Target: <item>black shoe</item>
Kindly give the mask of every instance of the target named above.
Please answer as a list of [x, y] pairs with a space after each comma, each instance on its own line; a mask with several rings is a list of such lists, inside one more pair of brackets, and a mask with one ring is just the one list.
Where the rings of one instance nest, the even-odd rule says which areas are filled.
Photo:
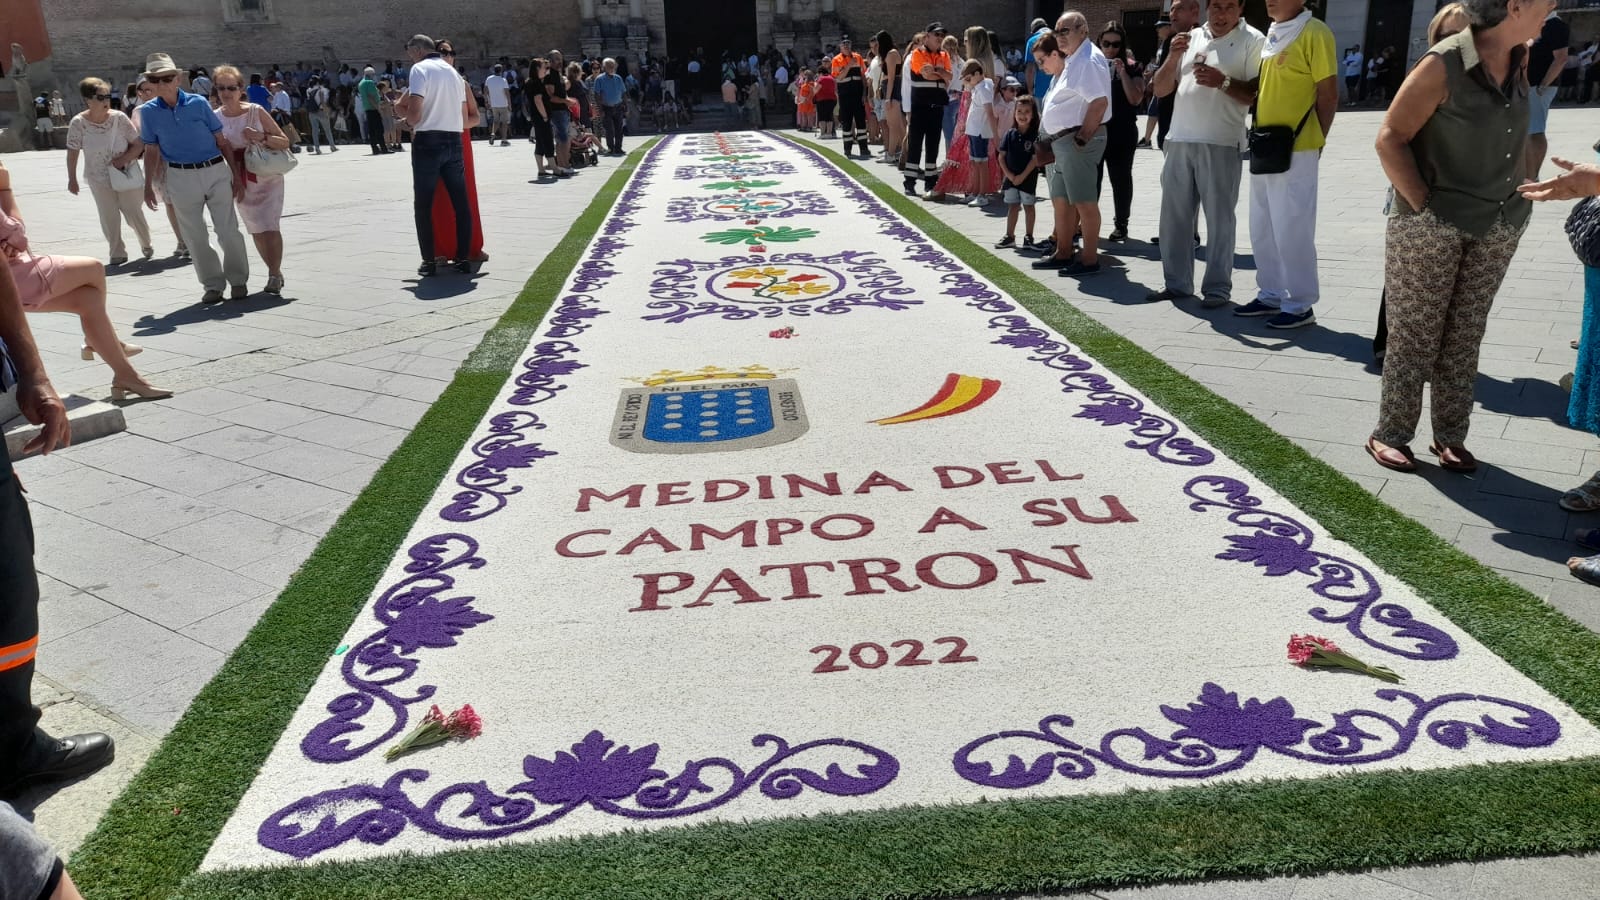
[[903, 192], [908, 196], [914, 197], [918, 196], [915, 187], [915, 181], [910, 179], [904, 180]]
[[1072, 258], [1061, 259], [1053, 256], [1047, 256], [1031, 263], [1031, 268], [1038, 270], [1059, 269], [1064, 269], [1071, 265], [1076, 261]]
[[453, 267], [457, 272], [465, 274], [471, 274], [474, 270], [474, 265], [472, 261], [467, 259], [454, 261]]
[[422, 263], [417, 270], [418, 277], [431, 277], [437, 275], [437, 266], [436, 262], [431, 260]]
[[1017, 245], [1014, 235], [1006, 235], [993, 246], [997, 249], [1002, 249], [1013, 248]]
[[1128, 234], [1126, 227], [1120, 225], [1115, 227], [1113, 231], [1107, 236], [1107, 240], [1113, 242], [1121, 242], [1127, 240]]
[[1159, 246], [1160, 241], [1159, 236], [1154, 236], [1149, 239], [1149, 243], [1152, 245]]
[[1100, 263], [1086, 265], [1074, 260], [1072, 264], [1058, 271], [1057, 275], [1061, 277], [1082, 277], [1100, 274], [1102, 270]]
[[46, 738], [22, 759], [8, 781], [0, 784], [0, 795], [9, 795], [31, 784], [69, 779], [92, 773], [111, 763], [115, 756], [114, 740], [104, 733], [93, 732], [58, 739]]

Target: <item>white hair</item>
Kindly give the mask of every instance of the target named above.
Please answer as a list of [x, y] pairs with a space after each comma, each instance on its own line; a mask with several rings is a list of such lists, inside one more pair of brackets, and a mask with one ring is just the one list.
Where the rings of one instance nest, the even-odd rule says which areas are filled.
[[614, 66], [617, 64], [614, 58], [607, 57], [603, 59], [602, 64], [603, 66], [608, 65]]

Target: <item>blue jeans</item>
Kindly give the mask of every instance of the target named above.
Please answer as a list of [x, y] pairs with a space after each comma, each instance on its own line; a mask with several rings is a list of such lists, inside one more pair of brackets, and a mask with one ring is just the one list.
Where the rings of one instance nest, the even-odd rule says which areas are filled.
[[459, 253], [464, 254], [471, 245], [472, 223], [464, 171], [464, 156], [461, 133], [444, 131], [419, 131], [413, 137], [411, 160], [414, 186], [414, 215], [422, 261], [427, 262], [434, 260], [434, 240], [432, 226], [432, 211], [435, 191], [442, 181], [455, 214], [456, 244]]
[[571, 138], [570, 132], [571, 120], [570, 110], [564, 103], [558, 101], [557, 105], [551, 107], [549, 116], [554, 142], [559, 145], [570, 142]]

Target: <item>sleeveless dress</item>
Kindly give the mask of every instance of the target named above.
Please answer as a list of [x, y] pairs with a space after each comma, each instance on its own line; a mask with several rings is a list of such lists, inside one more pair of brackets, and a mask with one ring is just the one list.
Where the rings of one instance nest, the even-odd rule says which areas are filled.
[[[237, 201], [237, 209], [248, 233], [255, 234], [279, 231], [284, 201], [284, 178], [280, 176], [258, 177], [244, 169], [246, 185], [243, 198]], [[243, 133], [247, 126], [266, 131], [262, 121], [269, 117], [261, 106], [252, 103], [244, 105], [244, 112], [237, 116], [230, 117], [219, 108], [217, 114], [223, 126], [222, 132], [227, 138], [243, 168], [244, 149], [248, 146]]]
[[0, 251], [6, 258], [24, 310], [36, 309], [52, 297], [65, 259], [49, 255], [39, 256], [29, 252], [25, 226], [22, 221], [0, 212]]

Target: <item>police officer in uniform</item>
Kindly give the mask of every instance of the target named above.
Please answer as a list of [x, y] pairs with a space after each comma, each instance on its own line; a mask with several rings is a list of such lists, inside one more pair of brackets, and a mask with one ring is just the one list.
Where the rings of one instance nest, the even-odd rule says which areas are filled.
[[861, 159], [869, 158], [865, 105], [865, 76], [866, 64], [860, 55], [853, 52], [851, 40], [845, 35], [839, 42], [840, 52], [831, 60], [831, 74], [836, 83], [838, 96], [838, 115], [844, 156], [851, 156], [850, 148], [852, 143], [859, 144]]
[[[10, 797], [31, 783], [69, 778], [93, 772], [112, 761], [114, 750], [111, 738], [103, 733], [81, 734], [61, 739], [54, 738], [36, 727], [41, 711], [31, 703], [31, 687], [37, 643], [39, 587], [33, 563], [34, 538], [27, 506], [8, 458], [0, 460], [0, 797]], [[19, 407], [29, 421], [42, 426], [40, 433], [24, 448], [25, 453], [47, 452], [68, 442], [71, 433], [65, 409], [46, 374], [27, 324], [9, 266], [0, 265], [0, 391], [15, 382]], [[9, 175], [0, 166], [0, 196], [10, 192]]]
[[924, 180], [926, 190], [932, 191], [938, 179], [939, 171], [937, 164], [938, 148], [942, 133], [944, 108], [949, 102], [948, 87], [953, 77], [949, 55], [940, 50], [942, 24], [935, 22], [928, 26], [921, 46], [915, 49], [905, 64], [911, 87], [910, 96], [903, 101], [909, 110], [909, 125], [902, 168], [905, 194], [916, 197], [915, 182], [919, 176]]

